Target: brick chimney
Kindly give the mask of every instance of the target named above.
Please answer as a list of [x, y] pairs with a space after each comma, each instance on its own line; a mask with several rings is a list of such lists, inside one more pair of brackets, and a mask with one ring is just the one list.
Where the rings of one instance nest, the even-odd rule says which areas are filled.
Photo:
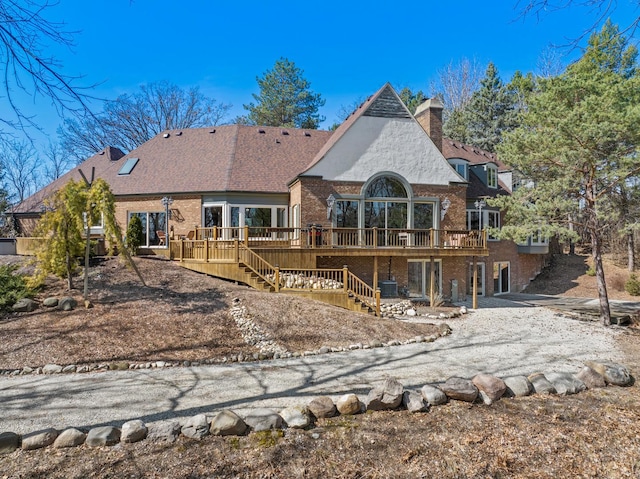
[[442, 112], [444, 107], [441, 101], [436, 98], [426, 100], [417, 108], [414, 116], [429, 136], [438, 149], [442, 152]]

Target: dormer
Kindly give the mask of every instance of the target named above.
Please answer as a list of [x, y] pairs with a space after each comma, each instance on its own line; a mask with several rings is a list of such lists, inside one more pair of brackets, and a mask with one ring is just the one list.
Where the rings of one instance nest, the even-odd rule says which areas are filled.
[[449, 163], [455, 170], [465, 181], [469, 181], [469, 161], [459, 158], [448, 159]]
[[498, 189], [498, 165], [493, 162], [482, 163], [484, 164], [471, 165], [470, 167], [472, 170], [488, 188]]

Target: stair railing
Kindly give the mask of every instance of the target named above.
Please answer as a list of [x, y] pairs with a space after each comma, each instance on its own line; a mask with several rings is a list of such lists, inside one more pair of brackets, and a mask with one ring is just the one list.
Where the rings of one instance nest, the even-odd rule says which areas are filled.
[[242, 243], [237, 243], [238, 247], [238, 260], [250, 269], [263, 280], [271, 286], [278, 289], [277, 283], [276, 281], [278, 268], [273, 266], [252, 250]]
[[349, 270], [347, 277], [347, 291], [371, 309], [375, 311], [375, 316], [380, 316], [380, 289], [374, 289], [363, 281]]

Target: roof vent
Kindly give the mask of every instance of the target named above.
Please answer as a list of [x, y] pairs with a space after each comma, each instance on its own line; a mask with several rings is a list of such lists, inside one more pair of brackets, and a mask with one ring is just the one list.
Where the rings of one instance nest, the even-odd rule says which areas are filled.
[[176, 133], [176, 136], [181, 136], [182, 135], [182, 131], [180, 131]]
[[210, 134], [214, 134], [216, 133], [216, 129], [213, 129], [209, 131]]
[[275, 143], [279, 144], [280, 142], [280, 140], [276, 138], [275, 141]]
[[303, 134], [307, 137], [310, 137], [311, 135], [311, 133], [310, 132], [306, 132]]
[[282, 130], [282, 135], [289, 135], [289, 132], [286, 130]]
[[265, 134], [265, 130], [264, 129], [260, 129], [257, 131], [261, 134]]
[[165, 138], [169, 138], [170, 136], [170, 134], [168, 133], [166, 133], [162, 136]]
[[98, 153], [100, 155], [104, 155], [105, 154], [105, 150], [103, 150]]

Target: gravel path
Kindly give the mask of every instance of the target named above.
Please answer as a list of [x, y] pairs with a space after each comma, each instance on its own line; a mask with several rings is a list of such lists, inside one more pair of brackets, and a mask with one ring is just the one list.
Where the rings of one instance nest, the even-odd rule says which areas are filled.
[[426, 383], [443, 381], [450, 376], [471, 377], [480, 371], [500, 376], [557, 370], [577, 372], [585, 359], [624, 360], [622, 353], [616, 346], [617, 328], [606, 328], [595, 322], [582, 322], [558, 316], [548, 309], [501, 301], [498, 307], [476, 310], [459, 319], [447, 320], [454, 333], [433, 343], [422, 343], [272, 361], [178, 368], [48, 376], [4, 377], [0, 379], [0, 431], [11, 431], [23, 434], [47, 427], [88, 427], [101, 424], [121, 424], [126, 420], [139, 418], [148, 423], [166, 419], [188, 417], [198, 413], [211, 413], [226, 408], [242, 413], [257, 407], [279, 408], [293, 404], [306, 404], [312, 397], [329, 394], [334, 399], [349, 391], [363, 396], [387, 375], [397, 378], [406, 388], [418, 388]]

